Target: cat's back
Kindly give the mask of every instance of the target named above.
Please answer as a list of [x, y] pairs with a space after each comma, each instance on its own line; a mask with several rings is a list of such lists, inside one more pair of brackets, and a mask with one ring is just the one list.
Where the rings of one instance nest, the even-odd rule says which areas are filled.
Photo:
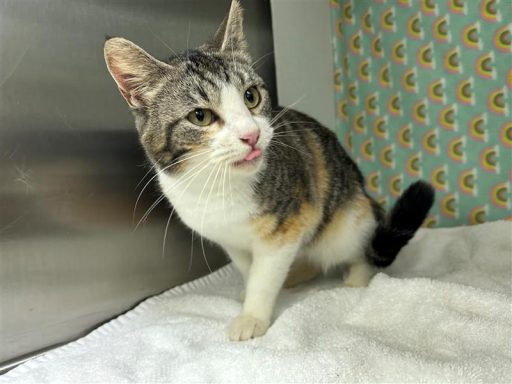
[[298, 197], [309, 199], [314, 196], [320, 181], [325, 180], [324, 184], [328, 184], [331, 190], [329, 195], [337, 201], [339, 195], [350, 195], [356, 189], [361, 189], [363, 182], [363, 176], [354, 162], [349, 155], [340, 144], [334, 132], [321, 124], [313, 118], [301, 112], [292, 109], [282, 108], [277, 108], [272, 119], [274, 131], [270, 144], [267, 150], [267, 167], [260, 184], [268, 184], [269, 192], [278, 196], [282, 194], [289, 195], [286, 191], [295, 191]]
[[337, 212], [360, 195], [364, 195], [363, 177], [356, 165], [340, 144], [335, 134], [317, 121], [303, 113], [289, 109], [277, 109], [272, 124], [274, 131], [271, 141], [266, 151], [266, 166], [255, 189], [257, 203], [264, 217], [272, 217], [269, 233], [289, 232], [291, 228], [302, 228], [294, 232], [306, 233], [304, 241], [313, 240], [331, 220]]
[[[287, 144], [293, 146], [293, 148], [288, 147], [287, 155], [300, 158], [307, 163], [311, 161], [311, 149], [312, 145], [318, 144], [322, 149], [324, 156], [329, 159], [329, 163], [337, 165], [336, 170], [339, 173], [344, 173], [356, 176], [358, 180], [363, 180], [362, 176], [356, 165], [340, 143], [335, 133], [310, 116], [304, 113], [293, 109], [278, 107], [273, 113], [273, 120], [274, 134], [272, 140], [273, 145]], [[296, 149], [294, 156], [290, 153]]]

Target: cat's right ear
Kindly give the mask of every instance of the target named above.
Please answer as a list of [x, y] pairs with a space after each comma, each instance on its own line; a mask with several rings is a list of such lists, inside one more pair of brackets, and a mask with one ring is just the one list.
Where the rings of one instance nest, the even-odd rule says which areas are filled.
[[154, 84], [164, 76], [166, 65], [154, 58], [142, 49], [133, 43], [123, 38], [110, 38], [105, 42], [104, 49], [104, 55], [107, 67], [110, 73], [117, 84], [121, 94], [132, 109], [137, 109], [144, 108], [148, 103], [155, 89]]
[[238, 0], [232, 0], [229, 12], [220, 26], [217, 30], [212, 40], [206, 45], [220, 51], [236, 52], [248, 55], [247, 44], [243, 30], [243, 10]]

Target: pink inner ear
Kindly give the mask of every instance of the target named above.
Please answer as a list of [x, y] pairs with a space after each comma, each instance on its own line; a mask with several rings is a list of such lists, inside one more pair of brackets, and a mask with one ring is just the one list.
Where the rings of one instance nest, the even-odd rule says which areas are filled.
[[120, 92], [130, 106], [134, 107], [138, 107], [141, 105], [141, 101], [139, 97], [133, 92], [136, 87], [136, 81], [137, 77], [132, 74], [123, 72], [113, 59], [110, 59], [108, 63], [110, 71], [112, 75], [115, 79], [118, 85]]
[[124, 92], [122, 93], [129, 92], [131, 87], [130, 86], [131, 81], [134, 77], [133, 75], [129, 74], [126, 73], [121, 70], [115, 61], [116, 60], [110, 59], [108, 63], [109, 64], [109, 68], [112, 75], [118, 84], [119, 88]]

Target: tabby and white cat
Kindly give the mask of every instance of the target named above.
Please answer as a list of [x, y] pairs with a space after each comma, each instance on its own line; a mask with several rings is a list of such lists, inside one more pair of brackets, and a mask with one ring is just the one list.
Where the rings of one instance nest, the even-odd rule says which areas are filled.
[[365, 286], [379, 267], [385, 267], [392, 263], [400, 249], [411, 239], [430, 209], [434, 195], [431, 186], [418, 180], [404, 192], [388, 216], [366, 193], [362, 174], [330, 130], [304, 114], [285, 108], [273, 112], [266, 85], [252, 67], [242, 27], [242, 10], [237, 0], [233, 0], [229, 13], [210, 42], [173, 57], [167, 62], [158, 61], [136, 45], [122, 38], [107, 39], [104, 51], [108, 69], [133, 113], [142, 145], [155, 168], [161, 188], [183, 221], [202, 236], [217, 243], [224, 249], [243, 276], [246, 286], [243, 308], [229, 328], [230, 340], [244, 340], [263, 335], [269, 327], [276, 298], [287, 278], [291, 286], [341, 264], [349, 265], [349, 273], [343, 284], [347, 286]]

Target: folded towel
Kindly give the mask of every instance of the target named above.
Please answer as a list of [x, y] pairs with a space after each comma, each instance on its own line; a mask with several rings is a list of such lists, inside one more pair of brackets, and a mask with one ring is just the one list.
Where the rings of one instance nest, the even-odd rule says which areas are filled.
[[242, 286], [239, 274], [230, 265], [201, 279], [170, 290], [147, 300], [131, 311], [104, 325], [87, 336], [25, 363], [0, 378], [0, 383], [115, 382], [446, 382], [512, 382], [512, 315], [511, 310], [512, 244], [512, 222], [495, 222], [477, 226], [446, 229], [422, 229], [402, 251], [394, 265], [375, 276], [367, 288], [343, 288], [335, 279], [322, 279], [306, 286], [282, 292], [277, 307], [275, 321], [265, 336], [246, 342], [228, 342], [227, 326], [240, 309], [239, 292]]

